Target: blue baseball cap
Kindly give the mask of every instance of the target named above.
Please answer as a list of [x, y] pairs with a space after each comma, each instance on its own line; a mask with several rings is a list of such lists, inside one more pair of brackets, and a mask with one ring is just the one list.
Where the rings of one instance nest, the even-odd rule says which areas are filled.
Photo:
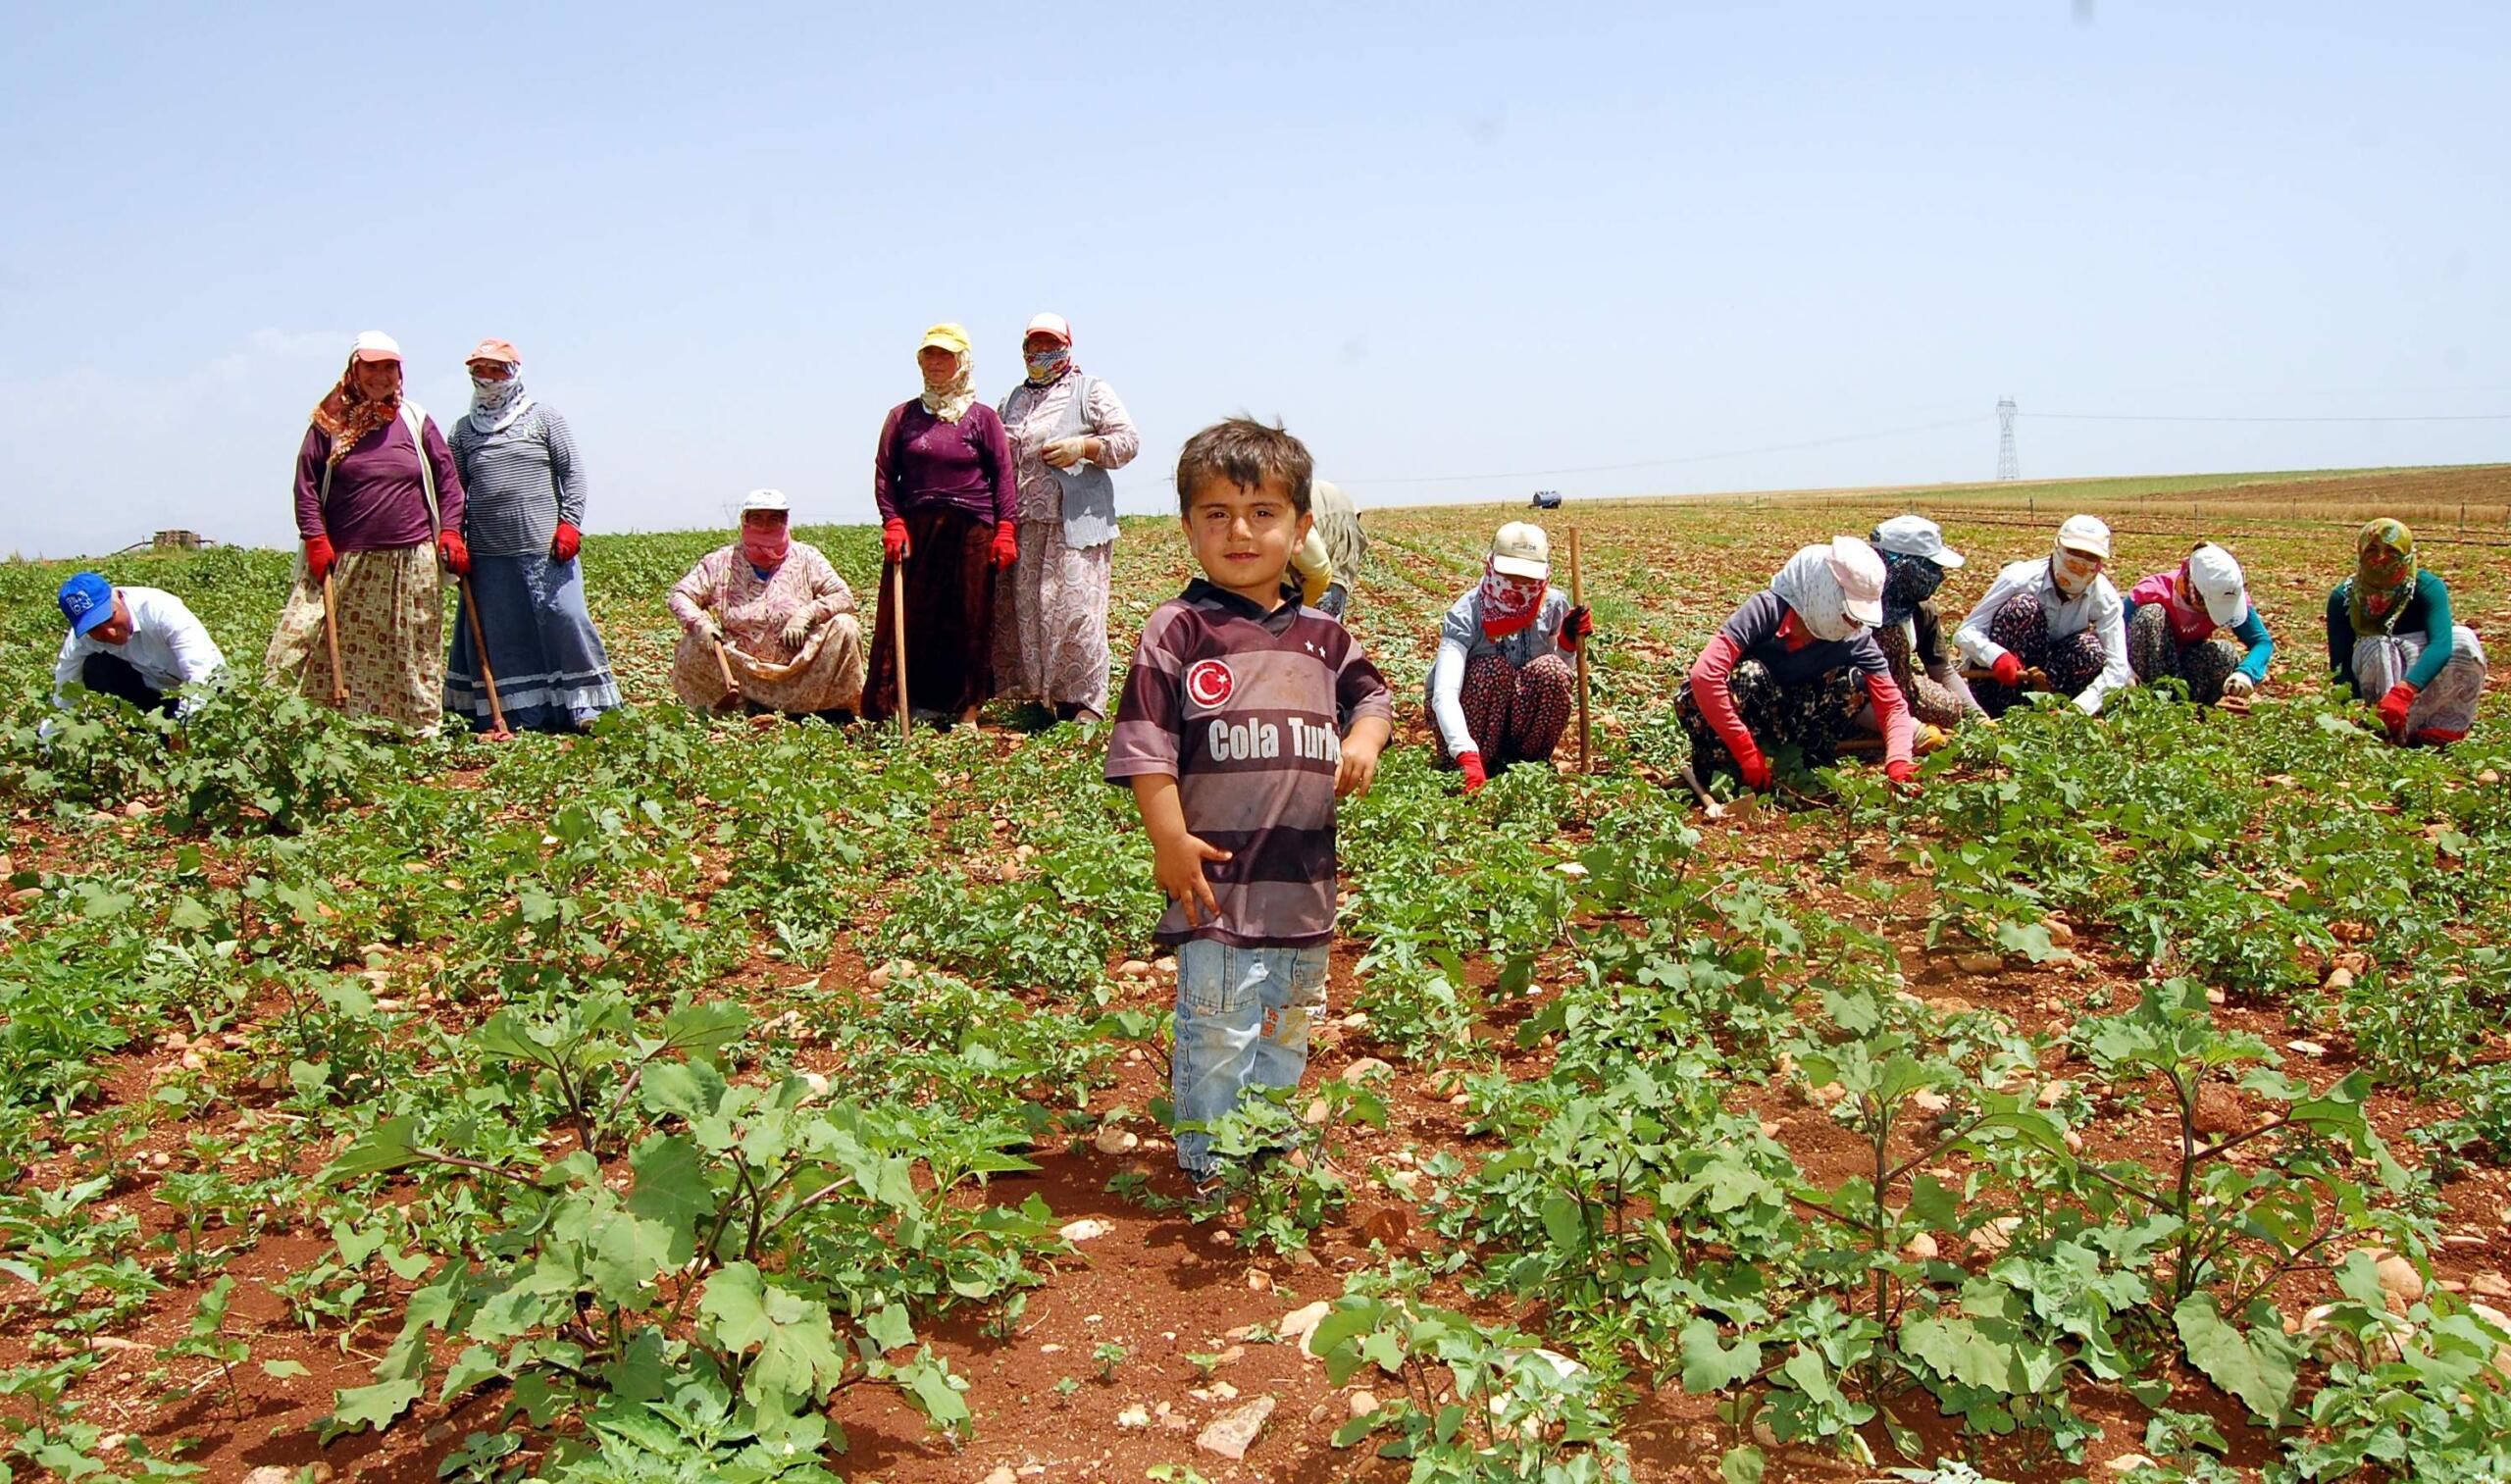
[[115, 610], [114, 587], [100, 575], [90, 572], [80, 572], [68, 579], [61, 588], [58, 596], [59, 605], [75, 636], [82, 636], [111, 618]]

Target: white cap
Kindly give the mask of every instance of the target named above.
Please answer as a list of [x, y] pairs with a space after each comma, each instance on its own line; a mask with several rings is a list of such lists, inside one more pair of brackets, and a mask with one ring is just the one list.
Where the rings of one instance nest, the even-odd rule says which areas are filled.
[[401, 348], [391, 336], [380, 331], [367, 331], [357, 334], [352, 343], [351, 360], [380, 361], [389, 360], [397, 362], [403, 359]]
[[1831, 540], [1827, 562], [1828, 570], [1844, 595], [1844, 610], [1849, 618], [1870, 628], [1880, 624], [1883, 616], [1881, 598], [1885, 583], [1885, 571], [1881, 556], [1864, 540], [1843, 535]]
[[2067, 519], [2059, 529], [2057, 543], [2061, 547], [2098, 557], [2106, 562], [2112, 555], [2111, 533], [2104, 521], [2089, 515], [2075, 515]]
[[1490, 564], [1493, 570], [1509, 576], [1547, 580], [1549, 573], [1549, 545], [1547, 536], [1539, 526], [1524, 522], [1512, 522], [1502, 526], [1494, 537], [1490, 552]]
[[1023, 336], [1024, 342], [1028, 335], [1043, 333], [1050, 333], [1068, 345], [1072, 342], [1072, 333], [1068, 323], [1062, 316], [1051, 313], [1040, 313], [1028, 323]]
[[741, 508], [742, 515], [757, 512], [790, 513], [790, 503], [783, 491], [771, 488], [751, 490], [744, 498]]
[[1947, 545], [1936, 523], [1915, 514], [1904, 514], [1885, 521], [1875, 529], [1873, 544], [1883, 551], [1930, 559], [1943, 568], [1956, 569], [1964, 564], [1965, 558]]
[[2185, 565], [2189, 585], [2201, 599], [2211, 619], [2220, 627], [2235, 627], [2246, 621], [2250, 608], [2241, 568], [2229, 550], [2210, 542], [2195, 547]]

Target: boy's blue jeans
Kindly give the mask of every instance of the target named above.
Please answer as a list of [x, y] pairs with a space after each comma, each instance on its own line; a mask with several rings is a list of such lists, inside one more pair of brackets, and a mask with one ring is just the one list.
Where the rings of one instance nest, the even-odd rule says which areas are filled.
[[[1235, 1110], [1249, 1089], [1298, 1087], [1305, 1069], [1312, 1015], [1324, 1003], [1329, 947], [1243, 947], [1198, 939], [1178, 948], [1178, 989], [1172, 1059], [1172, 1117], [1178, 1125], [1212, 1122]], [[1179, 1167], [1200, 1177], [1217, 1169], [1209, 1135], [1186, 1129], [1177, 1136]]]

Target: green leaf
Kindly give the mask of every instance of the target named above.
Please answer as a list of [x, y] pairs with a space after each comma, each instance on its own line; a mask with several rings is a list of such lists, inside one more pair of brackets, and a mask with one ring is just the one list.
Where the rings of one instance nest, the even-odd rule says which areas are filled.
[[2273, 1426], [2285, 1415], [2295, 1385], [2299, 1350], [2280, 1330], [2258, 1325], [2245, 1336], [2223, 1319], [2210, 1296], [2202, 1293], [2186, 1297], [2174, 1311], [2174, 1323], [2190, 1361], [2220, 1387], [2244, 1402], [2254, 1414]]
[[318, 1433], [325, 1444], [337, 1437], [371, 1427], [382, 1432], [416, 1401], [423, 1389], [420, 1379], [383, 1381], [372, 1385], [336, 1391], [333, 1411], [318, 1425]]
[[710, 1321], [717, 1343], [736, 1352], [756, 1348], [761, 1352], [743, 1379], [743, 1394], [763, 1411], [789, 1412], [821, 1400], [843, 1380], [845, 1360], [837, 1346], [828, 1307], [768, 1282], [756, 1266], [744, 1261], [729, 1264], [708, 1279], [699, 1301], [699, 1314]]
[[2014, 1346], [1991, 1343], [1971, 1319], [1920, 1317], [1911, 1319], [1902, 1326], [1900, 1341], [1902, 1350], [1931, 1365], [1939, 1372], [1967, 1385], [2010, 1395], [2020, 1390]]
[[346, 1148], [318, 1177], [318, 1183], [328, 1185], [405, 1167], [422, 1157], [415, 1146], [416, 1118], [406, 1115], [380, 1122]]
[[1746, 1444], [1730, 1449], [1720, 1458], [1719, 1469], [1723, 1484], [1762, 1484], [1767, 1466], [1766, 1457], [1758, 1446]]
[[625, 1204], [628, 1212], [656, 1224], [671, 1235], [666, 1265], [676, 1267], [687, 1262], [692, 1254], [697, 1222], [715, 1213], [716, 1201], [705, 1180], [703, 1160], [692, 1141], [684, 1136], [650, 1138], [639, 1146], [629, 1157], [636, 1181]]
[[910, 1317], [903, 1305], [885, 1304], [864, 1317], [861, 1323], [863, 1333], [882, 1351], [886, 1352], [913, 1345], [914, 1339]]
[[297, 1360], [282, 1358], [262, 1361], [258, 1364], [264, 1374], [275, 1380], [282, 1380], [300, 1378], [311, 1373], [307, 1366]]
[[1740, 1336], [1732, 1347], [1721, 1345], [1717, 1327], [1706, 1319], [1695, 1319], [1680, 1332], [1683, 1360], [1681, 1383], [1686, 1392], [1698, 1394], [1720, 1391], [1744, 1381], [1758, 1372], [1761, 1362], [1761, 1347], [1758, 1342]]
[[1994, 937], [1998, 946], [2008, 951], [2023, 953], [2034, 964], [2044, 962], [2062, 952], [2053, 945], [2047, 926], [2041, 922], [2024, 925], [2001, 921], [1994, 930]]

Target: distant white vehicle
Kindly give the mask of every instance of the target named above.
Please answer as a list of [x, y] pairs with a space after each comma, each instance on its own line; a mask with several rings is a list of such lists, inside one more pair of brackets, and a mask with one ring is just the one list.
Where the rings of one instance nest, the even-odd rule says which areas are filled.
[[1559, 490], [1538, 490], [1532, 495], [1531, 504], [1534, 509], [1557, 509], [1562, 506], [1563, 497]]

